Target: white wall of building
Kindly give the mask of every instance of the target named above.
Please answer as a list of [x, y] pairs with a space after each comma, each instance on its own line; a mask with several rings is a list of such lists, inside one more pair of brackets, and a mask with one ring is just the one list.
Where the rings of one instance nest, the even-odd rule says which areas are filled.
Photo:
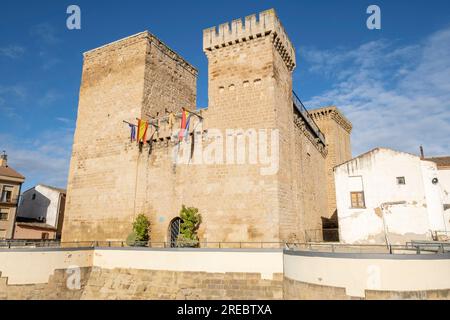
[[444, 212], [444, 217], [447, 231], [450, 231], [450, 168], [448, 169], [439, 169], [438, 172], [439, 183], [440, 183], [442, 191], [442, 196], [444, 204], [447, 208]]
[[[40, 217], [46, 217], [46, 223], [56, 228], [57, 227], [59, 206], [60, 196], [60, 192], [51, 188], [41, 185], [37, 185], [37, 186], [24, 192], [22, 198], [19, 208], [18, 212], [18, 216], [21, 217], [38, 219]], [[35, 198], [33, 199], [34, 194]]]
[[[392, 244], [402, 244], [411, 240], [431, 239], [431, 230], [445, 230], [442, 198], [440, 184], [435, 185], [430, 181], [438, 175], [435, 163], [427, 161], [422, 161], [418, 156], [383, 148], [379, 148], [351, 160], [335, 168], [335, 177], [340, 239], [343, 243], [385, 243], [387, 234], [387, 241]], [[352, 208], [350, 195], [351, 191], [364, 191], [365, 208]], [[355, 176], [362, 180], [362, 190], [356, 190]], [[405, 184], [397, 184], [397, 177], [405, 177]]]

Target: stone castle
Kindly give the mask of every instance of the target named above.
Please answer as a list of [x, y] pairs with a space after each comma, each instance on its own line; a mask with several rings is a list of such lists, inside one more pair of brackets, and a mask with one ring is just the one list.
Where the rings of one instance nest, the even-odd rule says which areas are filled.
[[[172, 222], [178, 217], [182, 204], [198, 208], [203, 218], [199, 233], [200, 240], [210, 242], [261, 242], [304, 241], [307, 230], [322, 230], [322, 220], [332, 218], [336, 210], [333, 167], [351, 158], [350, 135], [352, 124], [333, 106], [307, 112], [292, 90], [292, 73], [296, 65], [295, 49], [273, 9], [233, 21], [203, 31], [203, 50], [208, 60], [208, 109], [196, 109], [196, 69], [151, 33], [142, 32], [85, 53], [79, 100], [78, 115], [68, 181], [65, 220], [62, 241], [124, 240], [131, 231], [131, 224], [137, 214], [144, 213], [151, 219], [151, 242], [170, 242]], [[174, 161], [174, 149], [193, 157], [201, 146], [206, 147], [218, 139], [214, 132], [240, 128], [245, 134], [237, 134], [231, 139], [242, 137], [251, 139], [247, 132], [276, 129], [279, 135], [279, 168], [272, 174], [262, 176], [260, 168], [268, 166], [260, 163], [203, 163]], [[130, 129], [125, 122], [136, 123], [136, 119], [144, 119], [156, 124], [159, 130], [149, 136], [149, 141], [140, 149], [135, 141], [130, 141]], [[179, 116], [182, 107], [199, 115], [192, 118], [188, 139], [179, 141], [173, 132], [179, 125], [178, 117], [174, 129], [169, 123], [167, 114], [172, 111]]]

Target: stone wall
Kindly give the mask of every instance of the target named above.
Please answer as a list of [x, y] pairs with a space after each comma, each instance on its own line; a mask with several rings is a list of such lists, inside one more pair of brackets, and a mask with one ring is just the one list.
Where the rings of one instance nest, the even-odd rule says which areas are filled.
[[91, 267], [85, 267], [80, 269], [81, 281], [79, 290], [72, 290], [67, 286], [67, 282], [71, 274], [67, 269], [60, 269], [54, 270], [54, 272], [45, 283], [34, 283], [18, 285], [16, 284], [8, 284], [8, 278], [0, 276], [0, 300], [78, 300], [82, 298], [87, 283], [90, 278]]
[[270, 300], [283, 298], [283, 279], [282, 274], [277, 274], [273, 280], [263, 279], [259, 273], [218, 273], [196, 272], [179, 272], [155, 270], [121, 269], [105, 269], [95, 267], [93, 268], [81, 268], [81, 289], [69, 289], [67, 283], [71, 274], [63, 269], [56, 270], [46, 283], [39, 284], [11, 285], [7, 284], [8, 278], [0, 278], [0, 300], [113, 300], [117, 299], [126, 300], [176, 300], [193, 300], [204, 299], [221, 300], [225, 299], [252, 300]]
[[311, 116], [324, 134], [326, 138], [327, 150], [325, 165], [327, 192], [327, 213], [323, 215], [326, 218], [335, 220], [337, 224], [336, 187], [335, 189], [334, 171], [334, 167], [343, 163], [351, 159], [352, 157], [350, 135], [352, 128], [350, 121], [346, 119], [344, 115], [335, 107], [326, 107], [324, 108], [316, 109], [310, 111]]
[[257, 273], [218, 273], [196, 272], [180, 272], [153, 270], [119, 269], [107, 269], [93, 268], [85, 289], [80, 298], [85, 299], [168, 299], [172, 300], [223, 299], [238, 299], [242, 300], [253, 299], [282, 299], [283, 295], [282, 274], [278, 274], [273, 280], [261, 279], [261, 275]]
[[450, 290], [437, 290], [415, 291], [394, 291], [366, 290], [364, 298], [351, 296], [347, 295], [345, 288], [339, 287], [320, 285], [296, 281], [285, 277], [283, 283], [283, 299], [290, 300], [450, 300]]

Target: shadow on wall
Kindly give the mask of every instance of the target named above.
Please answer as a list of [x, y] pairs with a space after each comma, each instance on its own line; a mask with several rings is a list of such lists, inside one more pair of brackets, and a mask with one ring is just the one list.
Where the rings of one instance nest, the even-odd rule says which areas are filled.
[[47, 212], [51, 202], [50, 199], [38, 191], [34, 190], [34, 192], [24, 195], [19, 205], [17, 217], [16, 222], [32, 222], [36, 221], [45, 223], [46, 221]]
[[322, 223], [322, 237], [324, 242], [339, 242], [339, 227], [337, 211], [336, 209], [333, 214], [330, 218], [325, 217], [321, 217]]

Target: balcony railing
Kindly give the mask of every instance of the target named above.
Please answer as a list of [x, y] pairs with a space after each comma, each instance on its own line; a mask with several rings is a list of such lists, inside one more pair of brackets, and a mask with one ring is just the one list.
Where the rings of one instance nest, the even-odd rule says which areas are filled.
[[323, 145], [326, 145], [325, 141], [325, 137], [324, 135], [319, 128], [312, 118], [308, 111], [294, 91], [293, 92], [293, 103], [297, 110], [300, 114], [311, 130], [316, 136], [318, 138], [319, 138]]

